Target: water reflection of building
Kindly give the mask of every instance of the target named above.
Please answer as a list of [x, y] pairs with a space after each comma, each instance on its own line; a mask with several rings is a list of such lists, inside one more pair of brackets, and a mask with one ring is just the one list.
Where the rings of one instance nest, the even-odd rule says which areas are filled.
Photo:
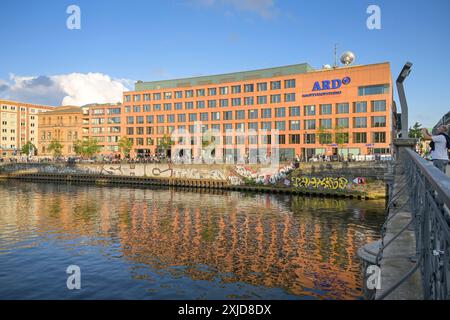
[[[356, 256], [356, 249], [363, 243], [372, 242], [377, 235], [369, 225], [359, 227], [360, 221], [352, 216], [354, 203], [343, 200], [259, 195], [245, 195], [238, 193], [196, 193], [164, 190], [134, 189], [121, 188], [71, 187], [63, 185], [41, 185], [25, 184], [19, 192], [24, 200], [22, 209], [30, 208], [26, 218], [19, 216], [17, 205], [8, 210], [8, 216], [12, 223], [30, 225], [41, 233], [52, 233], [57, 232], [58, 236], [71, 237], [87, 236], [96, 244], [101, 244], [100, 238], [108, 246], [111, 241], [119, 241], [124, 256], [131, 261], [146, 264], [154, 270], [166, 271], [186, 275], [195, 280], [211, 280], [219, 278], [225, 283], [243, 282], [259, 286], [281, 288], [294, 295], [325, 295], [330, 298], [352, 298], [360, 295], [360, 266]], [[40, 196], [32, 195], [25, 188], [38, 188]], [[366, 216], [376, 215], [378, 211], [371, 212], [368, 208]]]

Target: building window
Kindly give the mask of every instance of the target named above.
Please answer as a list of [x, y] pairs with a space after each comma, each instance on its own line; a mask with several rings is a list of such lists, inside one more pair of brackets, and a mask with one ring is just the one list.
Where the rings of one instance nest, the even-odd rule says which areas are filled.
[[256, 109], [251, 109], [253, 110], [248, 110], [248, 119], [257, 119], [258, 117], [258, 110]]
[[203, 121], [208, 121], [209, 115], [208, 113], [200, 113], [200, 120]]
[[227, 99], [220, 99], [219, 103], [220, 107], [228, 107], [229, 105], [229, 100]]
[[354, 113], [366, 113], [367, 111], [367, 102], [355, 102], [354, 105]]
[[175, 115], [171, 114], [172, 115], [167, 115], [167, 122], [170, 123], [174, 123], [175, 121]]
[[216, 121], [220, 120], [220, 112], [211, 112], [211, 120]]
[[273, 103], [281, 103], [281, 95], [279, 94], [275, 95], [271, 95], [270, 98], [270, 102]]
[[372, 112], [382, 112], [386, 111], [386, 101], [384, 100], [379, 100], [377, 101], [372, 101]]
[[197, 109], [201, 109], [205, 108], [205, 101], [197, 101], [196, 104]]
[[245, 119], [245, 111], [243, 110], [239, 110], [235, 112], [236, 121], [237, 120], [241, 120]]
[[386, 132], [374, 132], [373, 135], [373, 143], [386, 143]]
[[153, 115], [149, 115], [148, 117], [147, 115], [147, 123], [151, 124], [154, 123], [154, 116]]
[[263, 104], [267, 104], [267, 96], [258, 96], [257, 99], [257, 104], [259, 105]]
[[164, 115], [158, 115], [157, 118], [157, 123], [164, 123]]
[[349, 128], [349, 118], [337, 118], [336, 121], [336, 126], [339, 128]]
[[205, 96], [205, 89], [197, 89], [196, 93], [197, 97], [201, 97]]
[[233, 120], [232, 113], [231, 111], [225, 111], [224, 113], [223, 111], [223, 116], [224, 120]]
[[190, 122], [194, 122], [197, 121], [197, 114], [195, 113], [190, 113], [189, 116], [189, 120]]
[[324, 104], [320, 105], [320, 114], [323, 115], [328, 115], [332, 114], [332, 105], [330, 104]]
[[219, 89], [220, 95], [227, 95], [229, 92], [228, 87], [220, 87]]
[[300, 134], [293, 134], [289, 135], [289, 143], [292, 144], [300, 144]]
[[315, 130], [316, 128], [316, 121], [314, 120], [305, 120], [305, 130]]
[[254, 105], [254, 97], [245, 97], [244, 100], [244, 105], [248, 106], [249, 105]]
[[170, 103], [165, 103], [164, 106], [164, 110], [167, 111], [171, 111], [172, 107], [172, 104]]
[[304, 137], [305, 144], [315, 144], [316, 142], [316, 135], [314, 134], [305, 134]]
[[275, 123], [275, 127], [277, 130], [284, 131], [286, 130], [286, 125], [285, 121], [276, 121]]
[[248, 93], [253, 92], [254, 92], [254, 84], [245, 84], [244, 87], [244, 92]]
[[265, 82], [261, 83], [258, 83], [257, 86], [257, 90], [258, 92], [267, 91], [267, 83]]
[[349, 104], [347, 103], [338, 103], [336, 106], [336, 113], [339, 114], [348, 114], [349, 112]]
[[284, 84], [286, 89], [293, 88], [297, 87], [296, 86], [296, 80], [294, 79], [288, 79], [290, 80], [285, 80]]
[[291, 120], [289, 126], [290, 130], [300, 130], [300, 120]]
[[321, 119], [320, 122], [320, 128], [325, 129], [332, 129], [332, 119]]
[[372, 127], [386, 127], [386, 116], [375, 116], [373, 117], [372, 118]]
[[271, 84], [271, 90], [277, 90], [281, 89], [281, 81], [272, 81]]
[[182, 99], [183, 97], [183, 92], [181, 91], [175, 91], [175, 99]]
[[283, 107], [279, 108], [276, 108], [275, 111], [275, 117], [279, 118], [287, 116], [286, 115], [285, 108]]
[[270, 122], [261, 122], [261, 129], [264, 130], [271, 130], [272, 128], [272, 123]]
[[186, 122], [186, 115], [184, 114], [178, 114], [177, 117], [178, 122], [182, 123]]
[[235, 85], [237, 86], [232, 86], [231, 89], [232, 94], [237, 94], [241, 93], [241, 86], [239, 85]]
[[258, 129], [258, 123], [254, 122], [256, 123], [248, 123], [248, 129], [253, 131], [257, 131]]
[[367, 86], [359, 87], [358, 90], [358, 95], [361, 96], [374, 95], [385, 94], [389, 94], [390, 90], [390, 88], [389, 84], [386, 84], [382, 85]]
[[261, 118], [271, 118], [272, 115], [271, 110], [270, 108], [264, 108], [266, 109], [261, 109]]
[[316, 110], [314, 105], [308, 105], [304, 107], [305, 110], [304, 115], [307, 116], [312, 116], [316, 115]]
[[183, 103], [179, 102], [174, 104], [175, 108], [175, 110], [182, 110], [182, 104]]
[[194, 91], [192, 90], [186, 90], [185, 93], [185, 97], [188, 98], [192, 98], [194, 95]]
[[295, 93], [289, 93], [284, 95], [285, 102], [295, 102], [296, 98], [296, 97]]
[[154, 111], [161, 111], [161, 104], [154, 104], [153, 107]]
[[289, 113], [290, 117], [300, 116], [300, 107], [290, 107], [289, 109]]
[[241, 98], [233, 98], [232, 101], [232, 106], [240, 106], [241, 104]]
[[367, 118], [365, 117], [358, 117], [354, 118], [354, 128], [367, 128]]
[[136, 102], [140, 102], [141, 100], [141, 95], [133, 95], [133, 101]]
[[208, 91], [208, 95], [211, 96], [215, 96], [217, 93], [217, 89], [215, 88], [209, 88]]
[[154, 93], [153, 96], [153, 100], [161, 100], [161, 93]]
[[353, 142], [356, 143], [367, 143], [367, 133], [363, 132], [364, 133], [354, 133], [353, 136]]
[[208, 100], [208, 108], [216, 108], [217, 104], [217, 101], [215, 100]]
[[129, 116], [128, 118], [127, 116], [127, 124], [134, 124], [134, 117], [133, 116]]

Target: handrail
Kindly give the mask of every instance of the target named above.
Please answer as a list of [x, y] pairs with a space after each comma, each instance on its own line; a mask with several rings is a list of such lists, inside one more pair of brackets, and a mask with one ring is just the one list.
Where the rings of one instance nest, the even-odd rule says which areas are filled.
[[437, 168], [431, 163], [421, 157], [416, 153], [412, 150], [408, 149], [404, 149], [414, 163], [420, 168], [422, 172], [428, 180], [431, 185], [438, 194], [441, 200], [450, 208], [450, 178]]

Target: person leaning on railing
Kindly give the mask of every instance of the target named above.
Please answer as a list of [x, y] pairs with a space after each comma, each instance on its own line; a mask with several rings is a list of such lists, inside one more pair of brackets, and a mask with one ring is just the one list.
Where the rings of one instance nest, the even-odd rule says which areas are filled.
[[422, 129], [423, 135], [423, 139], [426, 140], [431, 141], [430, 145], [433, 164], [439, 169], [445, 173], [446, 173], [446, 168], [449, 161], [448, 149], [450, 149], [450, 138], [448, 135], [448, 126], [442, 125], [437, 129], [438, 135], [431, 135], [426, 128]]

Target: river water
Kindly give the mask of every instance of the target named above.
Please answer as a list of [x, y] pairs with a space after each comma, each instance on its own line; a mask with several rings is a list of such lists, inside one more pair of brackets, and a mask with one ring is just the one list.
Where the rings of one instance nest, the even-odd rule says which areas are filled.
[[[356, 255], [357, 249], [366, 243], [379, 239], [385, 202], [314, 198], [286, 195], [251, 194], [235, 192], [152, 189], [1, 181], [0, 186], [0, 299], [362, 299], [362, 279], [360, 262]], [[72, 265], [80, 267], [81, 290], [69, 290], [66, 283], [69, 276], [66, 269]]]

